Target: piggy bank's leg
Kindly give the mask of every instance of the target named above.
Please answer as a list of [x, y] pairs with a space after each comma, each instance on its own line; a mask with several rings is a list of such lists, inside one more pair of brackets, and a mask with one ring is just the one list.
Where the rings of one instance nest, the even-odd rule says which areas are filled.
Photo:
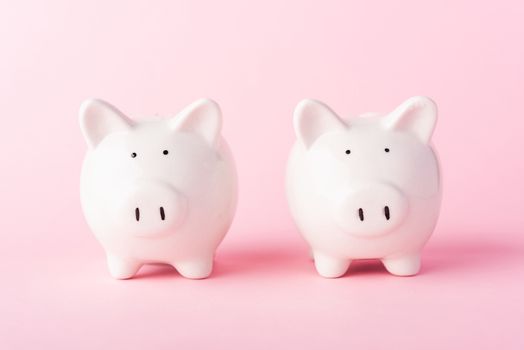
[[182, 261], [176, 262], [172, 264], [183, 277], [191, 279], [203, 279], [209, 277], [212, 271], [213, 265], [213, 257], [208, 258], [204, 258], [188, 261]]
[[108, 253], [107, 257], [107, 261], [110, 273], [113, 278], [118, 279], [128, 279], [133, 277], [137, 273], [140, 268], [142, 264], [140, 262], [133, 259], [124, 259]]
[[390, 257], [382, 259], [383, 264], [390, 273], [394, 275], [401, 276], [409, 276], [414, 275], [418, 273], [420, 269], [421, 263], [420, 253], [416, 253], [414, 254], [405, 255], [397, 257]]
[[328, 278], [336, 278], [341, 276], [345, 274], [352, 260], [346, 259], [334, 258], [325, 254], [313, 251], [313, 255], [314, 261], [317, 272], [322, 276]]

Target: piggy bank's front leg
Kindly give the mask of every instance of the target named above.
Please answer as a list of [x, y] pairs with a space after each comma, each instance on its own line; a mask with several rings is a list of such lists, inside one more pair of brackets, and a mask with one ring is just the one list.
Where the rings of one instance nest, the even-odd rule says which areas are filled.
[[113, 278], [118, 279], [128, 279], [133, 277], [138, 271], [142, 265], [142, 263], [134, 259], [130, 259], [122, 258], [112, 254], [107, 254], [107, 261], [110, 273]]
[[316, 269], [318, 273], [322, 276], [326, 278], [335, 278], [343, 276], [346, 272], [349, 267], [351, 260], [347, 259], [335, 258], [331, 256], [318, 252], [313, 251], [313, 257]]
[[410, 254], [404, 255], [396, 257], [389, 257], [382, 259], [382, 261], [385, 267], [391, 274], [399, 276], [411, 276], [416, 274], [420, 271], [421, 261], [420, 253], [412, 253]]
[[183, 277], [191, 279], [203, 279], [209, 277], [212, 271], [213, 267], [213, 256], [209, 257], [197, 259], [184, 261], [179, 261], [172, 263], [172, 264]]

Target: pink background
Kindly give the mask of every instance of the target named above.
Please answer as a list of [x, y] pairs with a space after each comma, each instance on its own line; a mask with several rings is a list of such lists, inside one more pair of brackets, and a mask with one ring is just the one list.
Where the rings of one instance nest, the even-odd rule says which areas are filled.
[[[524, 349], [524, 290], [524, 136], [524, 7], [521, 1], [320, 1], [206, 1], [138, 2], [2, 1], [0, 5], [0, 105], [1, 109], [0, 254], [0, 349], [44, 348], [213, 349], [251, 348], [440, 349], [447, 348]], [[93, 96], [107, 99], [132, 116], [173, 113], [199, 97], [208, 96], [221, 103], [224, 114], [224, 134], [235, 153], [240, 179], [240, 201], [234, 225], [219, 251], [214, 275], [203, 281], [184, 280], [169, 266], [145, 267], [135, 280], [116, 281], [109, 278], [102, 250], [86, 226], [80, 210], [78, 187], [80, 167], [86, 147], [78, 129], [77, 111], [82, 99]], [[293, 108], [301, 98], [312, 97], [325, 101], [342, 115], [371, 111], [389, 111], [409, 96], [421, 94], [431, 96], [440, 106], [440, 121], [433, 139], [440, 153], [444, 175], [445, 193], [440, 223], [425, 251], [421, 275], [411, 278], [391, 277], [378, 262], [356, 263], [345, 277], [333, 281], [318, 277], [290, 217], [284, 194], [285, 161], [294, 138], [291, 121]]]

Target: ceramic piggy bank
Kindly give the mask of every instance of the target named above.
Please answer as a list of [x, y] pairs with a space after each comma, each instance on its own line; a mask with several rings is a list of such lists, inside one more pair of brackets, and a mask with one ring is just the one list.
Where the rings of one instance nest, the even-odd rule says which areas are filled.
[[217, 104], [210, 100], [202, 99], [190, 105], [173, 118], [152, 118], [146, 121], [134, 122], [108, 103], [98, 100], [89, 100], [83, 103], [80, 110], [80, 126], [89, 148], [82, 168], [81, 179], [81, 202], [85, 217], [94, 234], [105, 249], [110, 273], [114, 278], [125, 279], [133, 277], [142, 265], [148, 263], [165, 263], [174, 266], [183, 277], [198, 279], [208, 277], [212, 270], [215, 251], [227, 232], [235, 212], [237, 192], [237, 182], [234, 161], [227, 145], [220, 135], [221, 125], [221, 113]]
[[402, 276], [413, 275], [419, 271], [421, 250], [431, 235], [438, 217], [441, 198], [441, 186], [438, 161], [430, 142], [437, 118], [437, 108], [433, 101], [424, 97], [413, 97], [402, 104], [391, 113], [383, 115], [369, 113], [349, 120], [342, 120], [329, 107], [315, 100], [305, 100], [299, 103], [294, 112], [294, 126], [298, 139], [292, 150], [288, 163], [286, 187], [290, 209], [300, 232], [309, 244], [318, 274], [334, 279], [345, 274], [352, 260], [359, 259], [380, 259], [391, 274]]

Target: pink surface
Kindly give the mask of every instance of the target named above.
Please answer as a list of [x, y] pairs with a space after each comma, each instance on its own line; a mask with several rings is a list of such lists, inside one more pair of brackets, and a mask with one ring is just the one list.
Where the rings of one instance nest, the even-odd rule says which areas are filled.
[[[524, 7], [521, 2], [503, 0], [489, 3], [460, 1], [368, 1], [364, 2], [246, 1], [107, 2], [25, 1], [0, 3], [0, 106], [2, 111], [0, 225], [0, 349], [53, 348], [215, 348], [361, 348], [438, 349], [447, 348], [524, 349], [524, 224], [523, 102], [524, 98]], [[171, 268], [160, 266], [145, 267], [136, 280], [116, 281], [109, 278], [101, 248], [88, 230], [80, 210], [78, 188], [80, 166], [86, 147], [78, 129], [77, 110], [82, 100], [93, 95], [107, 99], [133, 116], [173, 113], [202, 95], [216, 99], [224, 109], [224, 133], [236, 156], [240, 179], [240, 205], [231, 231], [218, 252], [216, 271], [207, 281], [184, 280]], [[294, 139], [291, 118], [294, 105], [305, 96], [325, 101], [342, 114], [390, 110], [406, 98], [418, 94], [431, 96], [440, 106], [440, 118], [434, 140], [441, 156], [445, 187], [441, 220], [425, 252], [421, 275], [410, 278], [393, 277], [376, 262], [357, 262], [343, 279], [327, 280], [318, 277], [290, 217], [284, 195], [284, 173], [287, 154]]]

